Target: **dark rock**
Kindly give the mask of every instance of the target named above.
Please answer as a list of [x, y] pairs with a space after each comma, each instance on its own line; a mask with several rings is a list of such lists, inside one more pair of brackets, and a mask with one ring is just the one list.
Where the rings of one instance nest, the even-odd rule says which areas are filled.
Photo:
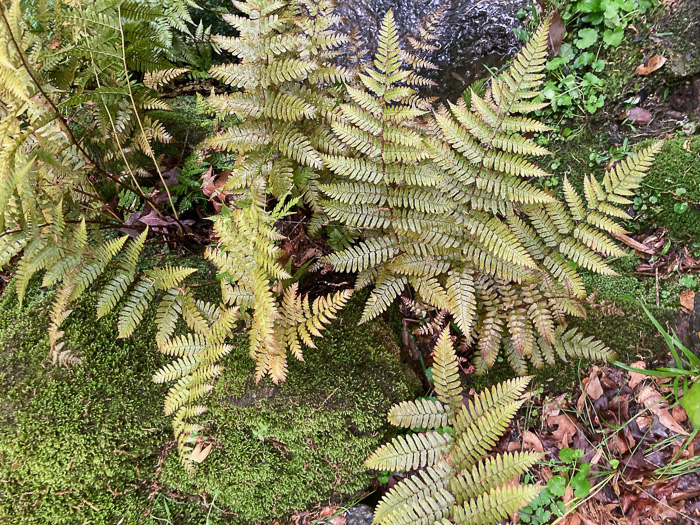
[[370, 507], [363, 504], [359, 504], [349, 509], [345, 515], [346, 521], [346, 525], [371, 525], [373, 518], [373, 513]]
[[430, 93], [442, 97], [457, 98], [470, 82], [487, 75], [486, 66], [499, 68], [521, 48], [522, 44], [513, 32], [513, 28], [519, 28], [523, 26], [516, 14], [528, 2], [523, 0], [491, 0], [487, 2], [473, 0], [340, 0], [337, 13], [346, 19], [340, 29], [349, 33], [355, 26], [359, 31], [360, 43], [365, 45], [373, 52], [376, 47], [376, 40], [382, 19], [388, 9], [392, 9], [400, 36], [420, 38], [418, 31], [422, 19], [427, 15], [443, 7], [444, 15], [437, 31], [439, 49], [426, 57], [441, 69], [435, 72], [421, 72], [439, 84]]
[[667, 66], [672, 76], [676, 78], [688, 78], [700, 74], [700, 26], [697, 22], [700, 17], [700, 3], [696, 0], [681, 0], [660, 23], [659, 32], [667, 32], [672, 34], [667, 41], [668, 53], [668, 62]]

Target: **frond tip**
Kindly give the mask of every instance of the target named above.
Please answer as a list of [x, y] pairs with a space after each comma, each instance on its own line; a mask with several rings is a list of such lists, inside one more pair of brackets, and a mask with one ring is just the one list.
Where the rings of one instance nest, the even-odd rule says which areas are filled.
[[[538, 494], [540, 487], [512, 483], [542, 458], [542, 453], [506, 453], [491, 455], [490, 450], [504, 433], [523, 400], [523, 395], [530, 378], [519, 378], [498, 385], [478, 395], [467, 405], [462, 404], [463, 390], [459, 381], [456, 356], [451, 346], [449, 332], [446, 328], [436, 345], [434, 370], [435, 386], [439, 401], [426, 399], [398, 404], [390, 410], [389, 420], [396, 425], [414, 429], [414, 433], [399, 436], [374, 452], [364, 464], [370, 468], [392, 471], [420, 470], [415, 475], [404, 478], [385, 495], [375, 510], [374, 522], [383, 525], [415, 523], [449, 523], [446, 518], [451, 518], [460, 524], [496, 524], [526, 505]], [[450, 411], [454, 409], [454, 420]]]

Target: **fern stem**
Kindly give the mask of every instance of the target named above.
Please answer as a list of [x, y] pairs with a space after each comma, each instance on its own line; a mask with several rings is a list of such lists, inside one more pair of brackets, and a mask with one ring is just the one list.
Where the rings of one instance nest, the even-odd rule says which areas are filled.
[[172, 199], [172, 196], [164, 179], [157, 160], [154, 154], [149, 141], [147, 137], [134, 100], [129, 78], [129, 74], [125, 54], [125, 40], [122, 23], [121, 14], [121, 6], [117, 6], [117, 16], [119, 24], [119, 29], [121, 40], [121, 51], [125, 78], [131, 104], [145, 143], [149, 155], [152, 159], [167, 195], [176, 220], [181, 232], [185, 232], [179, 220], [178, 214]]
[[[126, 168], [134, 183], [141, 193], [144, 193], [136, 178], [125, 155], [119, 139], [117, 131], [111, 112], [103, 99], [103, 105], [109, 118], [115, 140], [117, 144], [117, 147], [124, 162]], [[93, 67], [96, 83], [99, 89], [101, 89], [101, 84], [97, 70]], [[89, 53], [94, 63], [94, 56], [91, 48]], [[156, 213], [161, 214], [156, 208]]]

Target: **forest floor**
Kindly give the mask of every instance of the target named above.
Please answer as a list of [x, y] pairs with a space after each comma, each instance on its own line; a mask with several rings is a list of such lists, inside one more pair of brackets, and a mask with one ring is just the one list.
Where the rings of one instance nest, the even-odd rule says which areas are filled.
[[[609, 73], [603, 90], [608, 102], [596, 114], [580, 117], [549, 115], [556, 129], [547, 139], [549, 148], [556, 154], [548, 167], [553, 176], [545, 185], [559, 189], [564, 177], [580, 186], [586, 173], [600, 174], [627, 156], [632, 150], [653, 140], [665, 139], [665, 146], [629, 210], [633, 217], [626, 226], [629, 233], [617, 239], [629, 248], [629, 256], [613, 262], [618, 277], [584, 275], [589, 293], [587, 318], [574, 322], [587, 334], [603, 340], [619, 353], [620, 361], [639, 368], [654, 369], [673, 361], [662, 335], [642, 309], [643, 304], [667, 331], [673, 332], [696, 354], [700, 348], [700, 135], [700, 4], [692, 0], [664, 0], [656, 13], [631, 29], [638, 36], [607, 55]], [[513, 519], [522, 523], [576, 525], [627, 524], [631, 525], [700, 523], [700, 441], [668, 378], [649, 377], [614, 366], [570, 362], [568, 371], [548, 369], [536, 373], [535, 385], [521, 416], [498, 446], [500, 451], [530, 450], [545, 453], [545, 458], [528, 481], [542, 484], [546, 488], [539, 498]], [[408, 308], [403, 308], [404, 350], [424, 372], [431, 362], [430, 353], [436, 334], [417, 329], [418, 321]], [[330, 506], [297, 516], [297, 523], [360, 524], [363, 504], [348, 511]], [[506, 363], [500, 363], [483, 378], [472, 376], [475, 392], [513, 374]], [[371, 505], [398, 480], [389, 475], [363, 503]]]

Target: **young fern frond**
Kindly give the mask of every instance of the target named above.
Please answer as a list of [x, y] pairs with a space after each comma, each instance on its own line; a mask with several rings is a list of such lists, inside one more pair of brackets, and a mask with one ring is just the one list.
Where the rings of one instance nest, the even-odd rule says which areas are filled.
[[439, 400], [450, 408], [450, 419], [452, 422], [454, 414], [462, 407], [462, 388], [459, 377], [456, 355], [452, 342], [449, 327], [446, 327], [443, 331], [436, 345], [433, 358], [434, 358], [433, 378], [435, 385], [435, 391]]
[[[449, 519], [465, 524], [495, 524], [515, 513], [535, 497], [541, 489], [530, 485], [511, 485], [512, 480], [524, 473], [543, 456], [538, 453], [509, 453], [489, 455], [490, 451], [505, 431], [523, 401], [522, 397], [530, 378], [521, 378], [496, 386], [492, 390], [481, 393], [468, 405], [463, 405], [461, 399], [464, 394], [457, 372], [453, 382], [456, 386], [450, 395], [460, 399], [455, 418], [448, 421], [444, 412], [449, 408], [440, 402], [424, 400], [402, 403], [390, 409], [389, 422], [406, 427], [425, 422], [434, 424], [423, 428], [433, 429], [441, 423], [450, 428], [450, 432], [440, 433], [433, 430], [420, 429], [406, 436], [400, 435], [391, 442], [381, 447], [366, 460], [365, 467], [391, 471], [418, 470], [418, 472], [401, 480], [382, 498], [375, 511], [374, 522], [383, 525], [415, 523], [450, 523]], [[437, 380], [437, 370], [458, 370], [457, 357], [448, 347], [449, 331], [445, 329], [435, 350], [434, 378], [437, 396], [445, 398], [443, 383]]]

